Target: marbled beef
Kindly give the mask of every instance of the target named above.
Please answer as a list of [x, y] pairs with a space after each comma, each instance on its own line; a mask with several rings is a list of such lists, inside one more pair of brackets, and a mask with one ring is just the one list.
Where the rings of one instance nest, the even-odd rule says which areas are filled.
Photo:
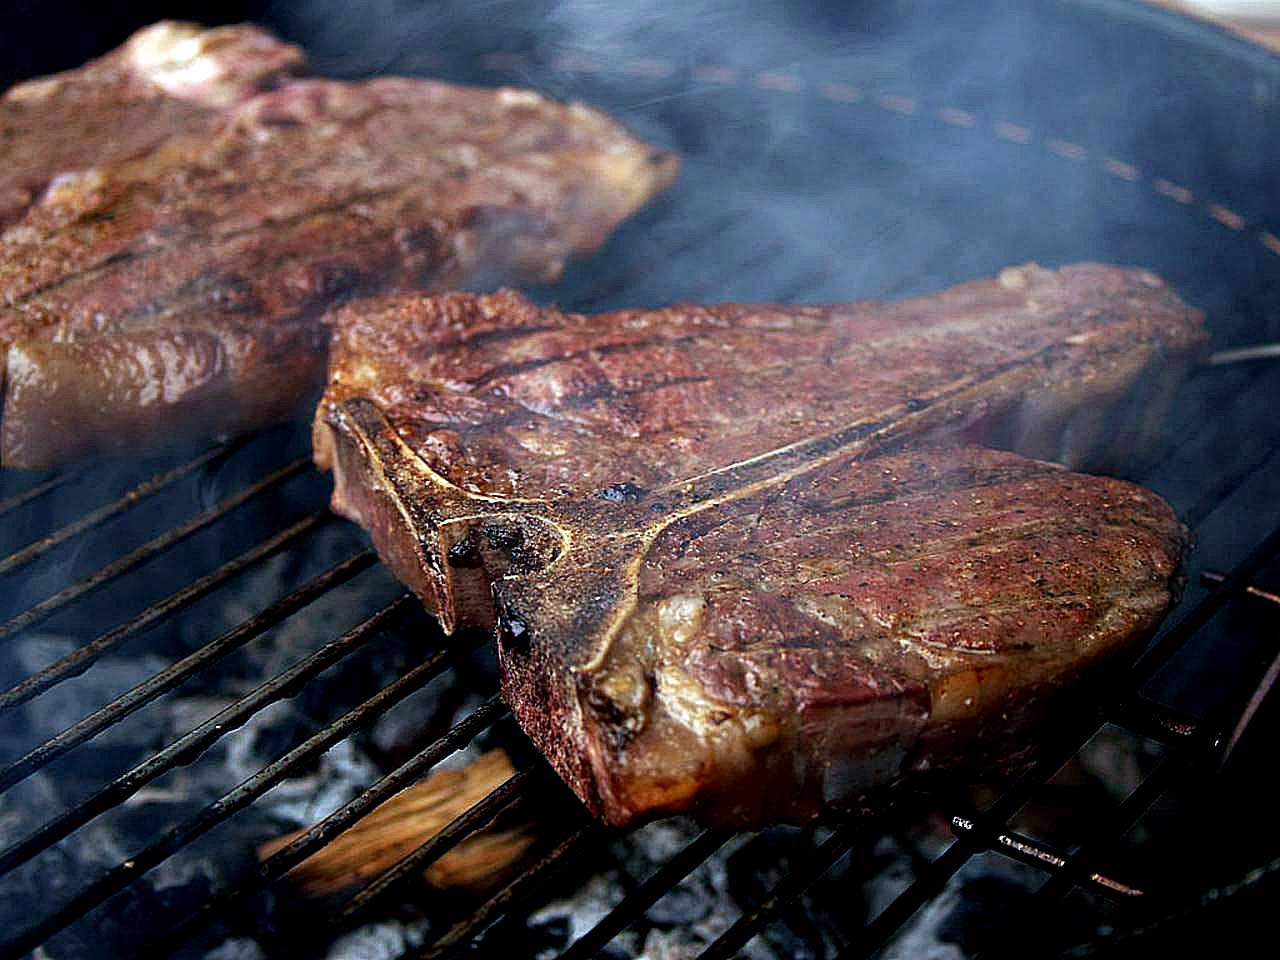
[[969, 766], [1016, 754], [1065, 693], [1149, 636], [1174, 599], [1187, 534], [1165, 502], [1138, 486], [971, 444], [977, 440], [1086, 463], [1139, 452], [1169, 390], [1206, 341], [1200, 316], [1146, 271], [1083, 264], [1051, 272], [1031, 265], [917, 300], [832, 306], [685, 306], [584, 317], [537, 306], [516, 294], [371, 299], [336, 313], [329, 385], [316, 417], [316, 460], [335, 471], [334, 509], [368, 527], [382, 556], [445, 626], [497, 627], [504, 696], [526, 731], [590, 809], [614, 824], [680, 811], [728, 825], [802, 820], [861, 807], [880, 788], [929, 769]]
[[[596, 249], [619, 222], [673, 181], [676, 158], [641, 142], [600, 112], [578, 104], [559, 104], [529, 90], [470, 88], [419, 79], [381, 78], [355, 83], [297, 78], [245, 99], [229, 94], [215, 126], [171, 138], [133, 160], [99, 163], [59, 177], [0, 238], [0, 355], [3, 359], [0, 464], [36, 468], [96, 452], [132, 452], [176, 437], [207, 436], [265, 424], [288, 416], [322, 386], [326, 338], [318, 319], [336, 301], [374, 291], [487, 287], [502, 279], [546, 282], [558, 276], [567, 258]], [[84, 108], [112, 115], [127, 129], [132, 114], [109, 97]], [[30, 132], [21, 148], [38, 153], [46, 140]], [[252, 63], [236, 77], [255, 78]], [[266, 63], [282, 59], [271, 47]]]

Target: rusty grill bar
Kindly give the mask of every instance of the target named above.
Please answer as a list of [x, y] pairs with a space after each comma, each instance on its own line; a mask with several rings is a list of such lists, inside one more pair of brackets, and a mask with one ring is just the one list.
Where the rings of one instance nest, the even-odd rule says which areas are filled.
[[[1105, 713], [1070, 731], [983, 814], [952, 818], [955, 841], [865, 926], [841, 957], [866, 957], [879, 949], [975, 855], [990, 848], [1048, 872], [1038, 898], [1061, 898], [1073, 885], [1090, 886], [1120, 900], [1144, 900], [1144, 892], [1098, 870], [1095, 857], [1127, 829], [1177, 780], [1231, 746], [1276, 679], [1275, 662], [1255, 689], [1243, 714], [1219, 713], [1196, 723], [1135, 699], [1135, 691], [1231, 600], [1252, 592], [1273, 603], [1273, 596], [1253, 587], [1252, 580], [1280, 551], [1280, 530], [1271, 532], [1230, 574], [1205, 577], [1214, 587], [1197, 605], [1165, 629], [1116, 690]], [[452, 651], [440, 650], [184, 822], [101, 876], [23, 931], [7, 931], [0, 956], [19, 957], [101, 904], [150, 869], [265, 793], [286, 776], [451, 667]], [[368, 643], [416, 604], [404, 593], [354, 627], [281, 672], [0, 853], [0, 875], [9, 873], [131, 796], [175, 765], [194, 763], [212, 744], [271, 704], [296, 695], [311, 679]], [[1172, 745], [1176, 751], [1154, 770], [1077, 851], [1058, 851], [1009, 827], [1010, 818], [1100, 727], [1105, 718]], [[375, 564], [371, 550], [350, 556], [0, 770], [0, 789], [8, 789]], [[147, 955], [162, 955], [274, 882], [357, 820], [509, 714], [495, 695], [453, 728], [267, 860], [240, 885], [214, 893], [201, 908], [148, 945]], [[241, 570], [290, 548], [325, 521], [323, 511], [314, 511], [14, 687], [0, 698], [0, 710], [16, 707], [87, 669], [103, 652], [212, 591]], [[406, 882], [520, 798], [559, 786], [540, 760], [524, 768], [354, 896], [324, 924], [331, 935], [403, 890]], [[590, 846], [611, 835], [575, 810], [544, 826], [564, 838], [474, 912], [443, 932], [421, 955], [435, 957], [454, 954], [494, 921], [536, 899], [539, 879], [567, 869]], [[731, 838], [709, 830], [670, 858], [561, 955], [571, 959], [592, 956]], [[855, 846], [860, 824], [838, 826], [759, 906], [741, 917], [704, 951], [703, 958], [731, 957]], [[238, 507], [303, 471], [297, 458], [147, 543], [152, 554], [168, 549], [195, 528], [221, 521]], [[227, 450], [220, 445], [133, 488], [126, 496], [61, 529], [45, 541], [63, 542], [99, 519], [134, 509], [145, 495], [196, 471]], [[54, 477], [8, 499], [11, 511], [29, 506], [68, 480]], [[96, 585], [137, 565], [115, 562], [79, 583]], [[2, 564], [10, 571], [40, 553], [27, 546]], [[89, 589], [74, 585], [54, 595], [72, 604]], [[5, 625], [11, 633], [35, 622], [28, 610]]]

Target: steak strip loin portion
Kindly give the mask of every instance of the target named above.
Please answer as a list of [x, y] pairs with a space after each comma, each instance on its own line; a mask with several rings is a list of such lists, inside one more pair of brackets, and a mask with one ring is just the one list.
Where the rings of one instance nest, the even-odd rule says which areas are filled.
[[97, 452], [130, 452], [165, 440], [245, 429], [289, 417], [322, 385], [327, 338], [318, 320], [333, 303], [371, 292], [491, 286], [502, 280], [549, 281], [558, 277], [568, 257], [595, 250], [621, 221], [672, 182], [678, 166], [673, 156], [638, 141], [604, 115], [583, 105], [556, 103], [528, 90], [468, 88], [425, 80], [382, 78], [358, 83], [297, 79], [228, 107], [213, 131], [173, 138], [138, 159], [64, 174], [0, 238], [0, 349], [5, 355], [0, 464], [36, 468]]
[[685, 306], [584, 317], [535, 306], [514, 293], [372, 299], [336, 312], [329, 386], [316, 415], [316, 461], [335, 470], [334, 509], [368, 528], [381, 555], [445, 626], [496, 628], [504, 696], [530, 736], [593, 812], [614, 824], [688, 811], [711, 823], [750, 825], [852, 811], [873, 802], [877, 790], [924, 771], [1017, 756], [1069, 687], [1149, 636], [1173, 600], [1187, 535], [1170, 509], [1150, 491], [973, 444], [992, 442], [1090, 464], [1147, 446], [1173, 384], [1206, 343], [1201, 318], [1147, 272], [1086, 264], [1050, 271], [1031, 265], [917, 300], [832, 306]]

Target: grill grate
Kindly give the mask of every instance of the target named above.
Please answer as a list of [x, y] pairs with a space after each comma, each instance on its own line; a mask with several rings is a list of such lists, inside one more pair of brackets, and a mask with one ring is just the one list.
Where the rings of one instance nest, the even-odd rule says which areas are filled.
[[0, 790], [12, 787], [55, 759], [90, 739], [175, 687], [184, 680], [247, 643], [330, 589], [346, 581], [374, 563], [377, 559], [371, 550], [366, 550], [337, 565], [213, 642], [135, 687], [117, 699], [33, 750], [0, 772]]
[[[1228, 236], [1203, 214], [1200, 186], [1247, 182], [1241, 173], [1200, 167], [1190, 152], [1120, 141], [1068, 108], [1076, 102], [1103, 110], [1103, 99], [1064, 97], [1051, 70], [1039, 101], [1064, 111], [1042, 117], [1021, 98], [1037, 96], [1038, 68], [1014, 85], [997, 55], [971, 58], [998, 67], [999, 77], [955, 86], [932, 81], [970, 75], [929, 44], [930, 67], [917, 76], [858, 48], [827, 63], [805, 51], [793, 90], [742, 66], [689, 76], [599, 67], [578, 76], [524, 59], [509, 76], [469, 53], [442, 71], [461, 80], [515, 80], [595, 102], [676, 146], [688, 160], [679, 193], [641, 214], [603, 256], [571, 273], [553, 294], [577, 310], [654, 305], [674, 299], [833, 299], [912, 292], [990, 272], [1018, 255], [1053, 263], [1095, 257], [1148, 264], [1209, 309], [1227, 346], [1274, 338], [1273, 257], [1264, 210], [1242, 205], [1251, 229]], [[483, 735], [517, 736], [488, 676], [465, 672], [466, 645], [447, 647], [399, 586], [350, 629], [320, 609], [347, 585], [380, 572], [375, 557], [359, 543], [324, 541], [338, 551], [299, 585], [281, 589], [192, 649], [156, 633], [201, 612], [246, 577], [315, 552], [317, 540], [347, 527], [330, 517], [300, 441], [281, 444], [274, 433], [203, 449], [124, 482], [103, 466], [21, 481], [0, 472], [0, 538], [11, 552], [0, 566], [0, 640], [11, 645], [79, 616], [94, 639], [29, 670], [0, 697], [0, 723], [12, 722], [133, 644], [151, 643], [166, 665], [38, 743], [0, 769], [0, 802], [92, 754], [111, 732], [182, 686], [201, 684], [271, 632], [299, 619], [325, 643], [254, 677], [250, 688], [169, 739], [0, 851], [0, 883], [50, 857], [107, 817], [286, 700], [303, 697], [387, 639], [409, 638], [412, 653], [390, 681], [343, 701], [337, 716], [301, 733], [240, 781], [228, 778], [214, 801], [162, 827], [104, 871], [42, 898], [27, 927], [0, 931], [0, 957], [18, 957], [83, 919], [106, 915], [121, 892], [380, 719], [452, 671], [475, 709], [384, 763], [386, 773], [321, 817], [292, 843], [176, 912], [153, 903], [137, 927], [139, 955], [169, 956], [214, 923], [270, 938], [247, 909], [286, 873], [387, 799]], [[1257, 670], [1245, 696], [1208, 702], [1203, 716], [1185, 717], [1142, 698], [1141, 689], [1180, 651], [1215, 640], [1210, 621], [1267, 595], [1254, 581], [1280, 554], [1280, 532], [1224, 530], [1218, 509], [1274, 470], [1275, 366], [1244, 365], [1195, 376], [1186, 386], [1181, 441], [1149, 474], [1209, 544], [1259, 542], [1219, 583], [1168, 625], [1100, 711], [1050, 744], [1035, 767], [976, 815], [953, 803], [952, 843], [933, 859], [919, 857], [913, 878], [841, 942], [842, 957], [869, 956], [891, 941], [973, 861], [994, 851], [1043, 871], [1035, 903], [1060, 903], [1073, 889], [1090, 888], [1115, 904], [1120, 929], [1137, 929], [1176, 905], [1107, 857], [1119, 838], [1164, 796], [1224, 762], [1277, 676], [1277, 660]], [[505, 922], [520, 929], [559, 882], [590, 876], [619, 834], [590, 821], [535, 757], [522, 757], [515, 775], [304, 933], [319, 942], [394, 901], [413, 902], [412, 880], [471, 831], [524, 801], [537, 812], [545, 847], [523, 871], [480, 904], [446, 920], [413, 954], [433, 958], [457, 955]], [[1079, 843], [1057, 848], [1014, 819], [1106, 720], [1167, 746], [1167, 756]], [[788, 918], [797, 901], [827, 884], [872, 841], [858, 824], [804, 832], [794, 839], [793, 866], [701, 953], [726, 958]], [[694, 871], [741, 838], [706, 831], [673, 852], [559, 955], [594, 956]], [[1004, 116], [1038, 121], [1029, 138], [987, 149], [993, 122]], [[176, 493], [208, 481], [225, 491], [209, 505], [173, 516]], [[1250, 876], [1182, 906], [1189, 911], [1269, 879], [1280, 869], [1267, 863]], [[147, 606], [98, 624], [108, 585]], [[1161, 173], [1198, 187], [1193, 206], [1152, 193]], [[1090, 57], [1089, 74], [1120, 64], [1126, 82], [1150, 69], [1118, 55]], [[1061, 133], [1083, 144], [1046, 167], [1036, 152]], [[154, 535], [139, 546], [104, 544], [121, 523]], [[139, 589], [159, 563], [178, 571], [155, 580], [166, 594], [150, 603]], [[218, 536], [210, 570], [185, 566], [211, 532]], [[380, 46], [376, 70], [423, 69], [405, 53], [391, 63]], [[1025, 955], [1042, 942], [1035, 930], [1010, 939]], [[1251, 156], [1250, 150], [1212, 150], [1215, 163]], [[345, 20], [340, 42], [358, 46], [357, 24]], [[1087, 209], [1102, 220], [1080, 230], [1075, 211]], [[30, 541], [9, 545], [10, 530], [34, 531]], [[1196, 116], [1212, 129], [1226, 110]], [[1239, 448], [1219, 457], [1224, 437]], [[823, 88], [832, 75], [852, 82]]]
[[[1050, 876], [1036, 896], [1044, 901], [1060, 899], [1075, 885], [1089, 886], [1120, 899], [1141, 899], [1141, 891], [1098, 871], [1096, 861], [1166, 790], [1235, 740], [1277, 677], [1274, 663], [1251, 694], [1244, 715], [1220, 709], [1195, 722], [1138, 699], [1136, 692], [1227, 604], [1253, 590], [1252, 580], [1280, 551], [1279, 529], [1262, 541], [1229, 575], [1212, 577], [1212, 590], [1160, 635], [1113, 694], [1106, 715], [1113, 721], [1173, 746], [1176, 752], [1153, 770], [1080, 849], [1064, 853], [1011, 828], [1010, 819], [1102, 725], [1098, 717], [1070, 732], [981, 816], [952, 818], [955, 841], [865, 926], [841, 957], [862, 957], [881, 949], [975, 854], [992, 849], [1042, 869]], [[297, 695], [311, 680], [395, 626], [417, 605], [403, 593], [363, 621], [260, 685], [0, 853], [0, 875], [8, 874], [133, 795], [175, 766], [194, 762], [217, 741], [275, 702]], [[97, 907], [152, 868], [264, 794], [268, 789], [451, 667], [457, 651], [433, 653], [388, 685], [129, 858], [96, 879], [25, 930], [7, 935], [0, 956], [19, 957]], [[0, 771], [0, 789], [8, 790], [376, 564], [372, 551], [356, 552], [41, 744]], [[509, 722], [509, 712], [494, 695], [450, 730], [268, 859], [238, 885], [213, 894], [201, 907], [149, 945], [150, 954], [162, 955], [268, 886], [368, 812], [492, 726]], [[5, 692], [0, 709], [7, 712], [83, 672], [107, 651], [214, 590], [241, 571], [298, 545], [303, 536], [326, 522], [322, 511], [310, 513]], [[534, 760], [344, 904], [323, 925], [332, 935], [396, 896], [431, 863], [521, 799], [553, 788], [545, 764]], [[572, 815], [551, 818], [545, 829], [564, 838], [487, 902], [446, 930], [422, 955], [436, 957], [457, 951], [496, 920], [536, 897], [542, 878], [563, 870], [612, 833], [584, 821], [582, 812], [569, 804]], [[723, 931], [701, 956], [715, 958], [734, 956], [854, 847], [861, 827], [848, 824], [835, 830], [756, 907]], [[730, 839], [710, 830], [676, 853], [563, 953], [565, 959], [592, 956]], [[170, 549], [196, 528], [222, 521], [250, 499], [265, 496], [304, 467], [295, 459], [141, 547], [152, 554]], [[95, 586], [138, 566], [135, 550], [8, 621], [13, 633], [52, 613], [50, 600], [70, 605]], [[146, 495], [199, 469], [227, 451], [220, 445], [135, 487], [122, 499], [86, 514], [86, 519], [133, 509]], [[57, 477], [34, 486], [37, 497], [11, 496], [14, 509], [28, 508], [59, 485]], [[54, 533], [87, 526], [83, 519]], [[14, 555], [35, 560], [29, 547]]]
[[514, 911], [516, 907], [535, 897], [538, 887], [568, 867], [573, 860], [583, 854], [588, 846], [600, 843], [607, 834], [605, 830], [593, 823], [576, 827], [540, 859], [531, 865], [496, 894], [449, 929], [432, 945], [421, 954], [422, 960], [450, 956], [466, 945], [478, 934], [496, 920]]

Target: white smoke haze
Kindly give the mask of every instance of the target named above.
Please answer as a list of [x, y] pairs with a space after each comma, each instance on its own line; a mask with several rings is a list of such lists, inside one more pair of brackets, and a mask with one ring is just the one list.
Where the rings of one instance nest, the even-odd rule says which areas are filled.
[[[1186, 217], [1186, 211], [1151, 189], [1154, 179], [1192, 183], [1226, 150], [1250, 149], [1143, 63], [1118, 88], [1094, 81], [1095, 68], [1116, 73], [1120, 54], [1074, 27], [1070, 10], [1046, 17], [1045, 4], [818, 3], [641, 0], [627, 5], [595, 0], [445, 4], [311, 0], [273, 5], [269, 14], [288, 37], [304, 42], [320, 70], [348, 77], [398, 71], [472, 82], [530, 84], [556, 97], [588, 99], [618, 116], [639, 134], [686, 156], [684, 179], [651, 222], [675, 245], [737, 215], [720, 245], [738, 258], [702, 264], [697, 276], [663, 262], [661, 289], [629, 283], [629, 297], [590, 306], [653, 306], [684, 299], [785, 299], [810, 302], [926, 292], [1033, 258], [1051, 265], [1100, 256], [1175, 275], [1210, 252], [1178, 241], [1155, 247], [1131, 225]], [[1239, 96], [1267, 98], [1275, 93], [1241, 78]], [[1195, 50], [1187, 49], [1187, 70], [1196, 69]], [[1137, 170], [1137, 184], [1114, 171]], [[1168, 129], [1195, 131], [1171, 138]]]
[[[613, 112], [639, 134], [683, 154], [685, 173], [675, 190], [619, 235], [600, 258], [573, 267], [565, 284], [537, 293], [573, 307], [657, 306], [677, 300], [823, 301], [927, 292], [1031, 258], [1050, 264], [1101, 257], [1153, 267], [1211, 313], [1221, 342], [1259, 340], [1266, 331], [1234, 332], [1235, 318], [1271, 317], [1271, 337], [1280, 334], [1280, 311], [1256, 242], [1207, 219], [1206, 200], [1221, 201], [1253, 223], [1259, 215], [1223, 165], [1240, 172], [1239, 182], [1263, 183], [1275, 155], [1267, 125], [1237, 126], [1183, 93], [1176, 74], [1194, 76], [1205, 67], [1194, 44], [1171, 41], [1181, 67], [1161, 70], [1162, 45], [1120, 58], [1116, 48], [1070, 30], [1070, 17], [1107, 4], [729, 2], [725, 0], [412, 3], [401, 0], [279, 0], [266, 10], [269, 22], [309, 50], [320, 73], [348, 77], [404, 73], [483, 83], [527, 83], [558, 97], [586, 99]], [[1235, 424], [1234, 430], [1193, 436], [1150, 484], [1184, 510], [1209, 510], [1195, 566], [1228, 568], [1264, 531], [1280, 504], [1279, 471], [1262, 471], [1227, 510], [1205, 500], [1206, 476], [1225, 461], [1269, 458], [1274, 416], [1246, 370], [1200, 385], [1193, 399]], [[281, 556], [171, 626], [34, 703], [25, 721], [36, 743], [255, 611], [344, 554], [356, 537], [349, 533], [312, 543], [305, 565]], [[226, 845], [244, 855], [265, 833], [310, 823], [367, 784], [375, 762], [348, 741], [264, 799], [255, 825]], [[199, 763], [140, 795], [126, 812], [141, 820], [173, 803], [179, 788], [205, 803], [271, 758], [265, 744], [275, 732], [303, 730], [307, 721], [283, 706], [266, 712]], [[695, 874], [663, 915], [671, 919], [623, 942], [644, 956], [682, 956], [723, 929], [738, 911], [724, 856]], [[616, 855], [628, 865], [540, 910], [544, 930], [582, 929], [695, 831], [677, 823], [649, 830]], [[197, 690], [115, 729], [92, 743], [96, 760], [120, 768], [155, 749], [157, 729], [172, 739], [225, 702]], [[232, 686], [237, 694], [341, 631], [345, 598], [271, 631]], [[104, 622], [116, 622], [108, 591], [76, 621], [21, 638], [0, 659], [6, 685], [60, 656]], [[0, 844], [20, 838], [89, 789], [76, 777], [69, 792], [41, 773], [0, 814]], [[96, 828], [71, 837], [61, 866], [75, 883], [120, 861], [141, 844]], [[394, 956], [422, 940], [421, 925], [391, 920], [361, 928], [333, 946], [333, 957]], [[940, 934], [962, 899], [952, 888], [895, 947], [892, 956], [958, 956]], [[1219, 99], [1273, 110], [1280, 97], [1271, 72], [1217, 76]], [[886, 842], [882, 879], [855, 894], [878, 906], [909, 877], [910, 857]], [[65, 569], [44, 567], [18, 582], [15, 610], [48, 595], [65, 582]], [[242, 486], [242, 476], [210, 472], [181, 507], [203, 508]], [[419, 720], [390, 714], [369, 741], [388, 752]], [[760, 938], [745, 955], [782, 958], [813, 944]], [[219, 541], [182, 557], [202, 571], [235, 552]], [[265, 957], [260, 943], [234, 936], [209, 957]], [[79, 570], [111, 544], [77, 540], [65, 561]], [[181, 864], [156, 871], [155, 888], [171, 890], [193, 881]], [[42, 907], [43, 882], [63, 874], [31, 872], [21, 905]], [[993, 877], [1013, 891], [1039, 875], [997, 867]], [[1190, 206], [1155, 188], [1160, 179], [1195, 192]], [[739, 862], [737, 878], [768, 869], [776, 857]], [[1213, 650], [1205, 648], [1205, 686], [1217, 686]], [[818, 903], [811, 916], [837, 916], [840, 904]], [[1184, 422], [1205, 422], [1204, 413], [1183, 410]], [[836, 942], [825, 928], [813, 942]], [[1119, 80], [1100, 86], [1095, 71]]]

